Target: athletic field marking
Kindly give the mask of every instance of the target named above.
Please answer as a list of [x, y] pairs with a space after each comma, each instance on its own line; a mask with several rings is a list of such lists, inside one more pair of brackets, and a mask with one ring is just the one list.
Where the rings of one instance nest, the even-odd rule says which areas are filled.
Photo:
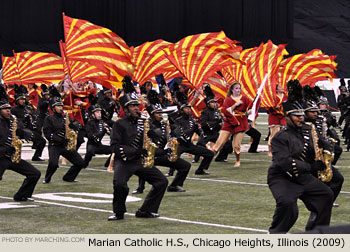
[[[268, 230], [258, 229], [243, 227], [225, 225], [212, 223], [195, 221], [177, 219], [175, 218], [163, 217], [159, 217], [158, 219], [175, 222], [185, 223], [188, 224], [192, 224], [208, 226], [223, 228], [238, 230], [248, 231], [255, 232], [264, 233], [268, 233]], [[65, 207], [70, 208], [74, 208], [84, 210], [94, 211], [98, 212], [113, 213], [113, 211], [95, 208], [83, 207], [72, 205], [59, 203], [36, 200], [35, 202], [39, 203], [52, 205]], [[8, 199], [12, 200], [12, 198], [8, 197], [0, 196], [0, 198], [4, 199]], [[125, 213], [126, 215], [131, 216], [135, 216], [135, 214], [127, 213]]]
[[[221, 180], [213, 179], [207, 178], [209, 179], [201, 178], [188, 177], [185, 179], [200, 181], [216, 182], [223, 183], [228, 183], [235, 184], [246, 185], [261, 186], [265, 187], [269, 186], [267, 184], [255, 183], [238, 181], [226, 180]], [[88, 170], [102, 172], [108, 172], [105, 170], [91, 168], [87, 168], [84, 170]], [[350, 194], [350, 192], [342, 191], [339, 193], [344, 194]], [[59, 166], [64, 168], [68, 168], [70, 167], [64, 166]], [[37, 165], [42, 166], [45, 164], [34, 164]]]

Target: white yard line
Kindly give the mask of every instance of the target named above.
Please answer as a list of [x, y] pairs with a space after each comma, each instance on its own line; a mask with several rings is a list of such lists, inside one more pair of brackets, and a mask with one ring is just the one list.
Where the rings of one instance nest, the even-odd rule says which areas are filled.
[[[255, 232], [264, 233], [268, 233], [268, 230], [259, 229], [243, 227], [226, 225], [212, 223], [196, 221], [178, 219], [174, 218], [164, 217], [159, 217], [158, 219], [175, 222], [190, 224], [194, 224], [199, 225], [216, 227], [221, 228], [231, 229], [238, 230]], [[72, 205], [53, 202], [38, 200], [34, 200], [36, 201], [31, 203], [38, 203], [52, 205], [70, 208], [74, 208], [84, 210], [93, 211], [98, 212], [113, 213], [112, 211], [108, 210], [95, 208], [83, 207]], [[12, 200], [12, 198], [8, 197], [0, 196], [1, 199], [7, 199]], [[131, 216], [135, 216], [135, 214], [127, 213], [125, 213], [126, 215]]]

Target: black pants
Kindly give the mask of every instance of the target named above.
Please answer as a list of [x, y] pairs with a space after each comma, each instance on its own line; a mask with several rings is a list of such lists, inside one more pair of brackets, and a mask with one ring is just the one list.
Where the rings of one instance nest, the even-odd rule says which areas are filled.
[[269, 229], [270, 233], [287, 233], [297, 220], [298, 216], [297, 198], [301, 199], [304, 203], [306, 207], [311, 213], [308, 222], [306, 226], [306, 230], [310, 230], [319, 225], [329, 225], [331, 216], [333, 197], [333, 192], [328, 186], [313, 176], [311, 175], [303, 175], [308, 177], [308, 182], [304, 184], [295, 183], [283, 177], [269, 179], [268, 184], [273, 196], [276, 201], [276, 208], [274, 214], [272, 223]]
[[84, 161], [77, 151], [69, 151], [64, 148], [65, 147], [59, 146], [50, 146], [48, 147], [49, 155], [49, 161], [47, 170], [45, 176], [45, 180], [47, 183], [50, 182], [53, 175], [55, 173], [59, 166], [58, 166], [60, 154], [73, 164], [71, 167], [63, 177], [63, 180], [71, 182], [75, 180], [84, 165]]
[[[197, 145], [195, 145], [191, 143], [183, 144], [185, 143], [179, 143], [178, 148], [178, 156], [180, 157], [182, 153], [188, 153], [196, 155], [203, 156], [204, 157], [202, 161], [196, 171], [197, 172], [203, 172], [203, 170], [207, 170], [214, 156], [214, 153], [206, 148], [205, 146]], [[170, 169], [170, 172], [174, 170], [172, 169]]]
[[247, 132], [246, 130], [246, 134], [252, 138], [253, 138], [253, 141], [249, 148], [248, 152], [251, 153], [257, 152], [257, 149], [260, 141], [261, 135], [261, 133], [256, 129], [252, 127], [250, 127], [250, 128]]
[[[189, 172], [191, 165], [191, 164], [183, 159], [179, 158], [174, 162], [170, 162], [167, 155], [161, 155], [163, 156], [156, 157], [155, 160], [155, 165], [158, 166], [164, 166], [178, 171], [174, 179], [170, 185], [170, 186], [174, 187], [179, 186], [183, 186], [185, 180]], [[135, 190], [142, 192], [145, 188], [145, 180], [139, 178], [139, 185], [137, 189]]]
[[168, 181], [164, 175], [154, 166], [151, 168], [144, 168], [141, 163], [141, 159], [132, 161], [127, 161], [125, 162], [117, 158], [114, 163], [114, 171], [113, 186], [114, 190], [113, 197], [113, 212], [118, 216], [122, 216], [126, 211], [126, 207], [125, 203], [129, 190], [127, 183], [131, 176], [134, 174], [148, 182], [152, 187], [139, 210], [141, 211], [148, 212], [157, 213], [168, 184]]
[[339, 171], [336, 167], [335, 169], [332, 165], [332, 169], [333, 175], [332, 179], [330, 182], [326, 183], [331, 189], [333, 191], [334, 197], [333, 201], [335, 201], [337, 198], [340, 192], [344, 181], [344, 177], [343, 176]]
[[95, 157], [95, 154], [111, 154], [112, 152], [112, 147], [110, 146], [100, 144], [98, 145], [92, 144], [88, 144], [86, 149], [87, 149], [84, 159], [84, 168], [86, 168], [91, 160], [94, 155]]
[[2, 179], [2, 175], [6, 169], [11, 170], [22, 175], [26, 177], [24, 180], [22, 185], [14, 196], [14, 200], [18, 200], [22, 198], [30, 198], [32, 195], [36, 185], [41, 175], [41, 172], [34, 167], [33, 165], [22, 159], [20, 161], [18, 164], [12, 163], [8, 158], [2, 157], [4, 158], [0, 158], [0, 180]]
[[[210, 135], [205, 136], [207, 137], [203, 137], [203, 135], [199, 136], [199, 138], [196, 145], [200, 145], [201, 146], [206, 147], [206, 144], [209, 142], [215, 143], [218, 137], [219, 137], [219, 133], [217, 131], [217, 133]], [[198, 153], [196, 156], [195, 154], [194, 161], [197, 162], [198, 162], [200, 158], [200, 156]]]
[[226, 160], [229, 154], [233, 152], [232, 142], [233, 140], [233, 136], [230, 137], [230, 138], [224, 145], [219, 152], [215, 159], [215, 161], [221, 161]]
[[42, 135], [34, 131], [33, 132], [33, 136], [34, 134], [33, 140], [33, 144], [32, 148], [35, 149], [35, 154], [34, 152], [33, 158], [40, 158], [42, 154], [44, 148], [46, 144], [46, 140], [42, 137]]
[[77, 137], [77, 144], [76, 149], [77, 151], [84, 142], [85, 142], [84, 138], [87, 134], [85, 128], [81, 128], [83, 129], [79, 129]]

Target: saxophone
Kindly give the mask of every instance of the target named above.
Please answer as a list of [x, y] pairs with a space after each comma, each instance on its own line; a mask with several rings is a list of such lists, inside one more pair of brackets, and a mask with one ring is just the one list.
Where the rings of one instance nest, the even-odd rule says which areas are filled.
[[77, 133], [69, 127], [70, 122], [68, 113], [65, 113], [65, 135], [68, 142], [66, 146], [66, 150], [71, 151], [72, 151], [76, 150], [77, 140]]
[[169, 154], [168, 159], [170, 162], [174, 162], [178, 159], [177, 150], [178, 146], [178, 142], [176, 138], [171, 138], [170, 133], [170, 124], [168, 119], [167, 124], [167, 145], [171, 150], [171, 154]]
[[325, 164], [326, 168], [324, 171], [319, 171], [318, 174], [318, 178], [323, 182], [330, 182], [333, 176], [332, 167], [333, 154], [330, 151], [324, 150], [318, 146], [318, 137], [316, 129], [313, 123], [305, 123], [312, 127], [311, 132], [314, 145], [315, 155], [315, 160], [320, 160]]
[[150, 130], [150, 126], [149, 121], [150, 120], [146, 119], [144, 125], [144, 130], [143, 147], [147, 152], [147, 156], [143, 158], [143, 164], [144, 168], [149, 168], [153, 167], [154, 164], [155, 150], [157, 147], [157, 145], [151, 141], [151, 140], [148, 136], [148, 131]]
[[11, 161], [14, 163], [19, 163], [21, 159], [21, 154], [22, 142], [18, 137], [16, 134], [17, 128], [18, 128], [17, 121], [17, 117], [13, 115], [12, 128], [12, 140], [11, 144], [15, 149], [15, 151], [11, 157]]

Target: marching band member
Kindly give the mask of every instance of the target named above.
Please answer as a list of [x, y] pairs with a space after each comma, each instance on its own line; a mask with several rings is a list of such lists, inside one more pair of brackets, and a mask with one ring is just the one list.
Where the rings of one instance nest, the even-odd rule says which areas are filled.
[[[172, 143], [171, 135], [170, 130], [170, 125], [168, 128], [168, 121], [163, 120], [162, 109], [156, 91], [150, 90], [147, 96], [150, 104], [147, 108], [147, 112], [149, 113], [150, 117], [150, 130], [148, 134], [152, 141], [157, 144], [157, 148], [155, 152], [155, 166], [165, 166], [178, 171], [172, 183], [168, 186], [167, 191], [170, 192], [185, 192], [186, 190], [180, 187], [182, 187], [190, 169], [191, 164], [183, 159], [178, 158], [177, 151], [177, 145]], [[145, 187], [145, 181], [139, 178], [139, 185], [137, 189], [132, 193], [137, 194], [142, 193]], [[172, 147], [169, 146], [171, 143]]]
[[[319, 115], [318, 116], [319, 110], [317, 103], [319, 99], [314, 89], [309, 86], [305, 86], [303, 89], [304, 101], [303, 107], [304, 107], [305, 118], [305, 122], [311, 122], [315, 127], [319, 141], [318, 143], [320, 147], [324, 150], [329, 150], [330, 155], [334, 154], [334, 149], [335, 143], [331, 142], [331, 141], [326, 134], [327, 130], [327, 125], [324, 117]], [[344, 178], [340, 172], [332, 164], [332, 159], [329, 164], [332, 171], [332, 177], [329, 182], [324, 182], [333, 190], [333, 201], [336, 200], [341, 190], [343, 182], [344, 182]], [[319, 175], [315, 172], [313, 174], [316, 178]], [[333, 206], [339, 206], [337, 203]]]
[[298, 80], [293, 80], [288, 82], [287, 86], [288, 90], [288, 100], [283, 105], [285, 115], [287, 124], [287, 128], [279, 131], [271, 141], [271, 147], [273, 155], [272, 163], [268, 170], [268, 185], [276, 202], [276, 207], [271, 225], [269, 229], [269, 233], [287, 233], [297, 220], [298, 216], [298, 207], [297, 200], [301, 199], [310, 212], [310, 216], [305, 230], [310, 230], [319, 225], [329, 225], [331, 216], [333, 197], [333, 192], [328, 186], [312, 175], [312, 173], [326, 170], [325, 164], [320, 160], [315, 161], [315, 148], [313, 139], [314, 134], [310, 125], [304, 124], [304, 114], [302, 104], [302, 89]]
[[122, 220], [126, 211], [125, 203], [129, 190], [127, 183], [130, 178], [133, 174], [137, 175], [152, 185], [152, 188], [146, 197], [143, 204], [135, 214], [136, 217], [147, 218], [154, 218], [159, 217], [158, 210], [162, 199], [167, 187], [168, 183], [166, 178], [154, 165], [150, 167], [144, 167], [142, 161], [147, 156], [148, 150], [144, 150], [144, 138], [148, 136], [145, 133], [145, 120], [140, 118], [139, 105], [139, 101], [133, 98], [128, 94], [124, 94], [120, 99], [120, 103], [124, 109], [125, 117], [118, 119], [113, 125], [111, 136], [111, 144], [115, 153], [113, 186], [114, 190], [113, 197], [113, 210], [114, 214], [108, 218], [109, 221]]
[[44, 184], [50, 183], [51, 180], [58, 167], [59, 158], [61, 155], [71, 162], [73, 165], [63, 177], [63, 180], [67, 182], [77, 182], [76, 178], [84, 165], [84, 161], [78, 153], [76, 149], [76, 133], [71, 130], [77, 130], [79, 126], [72, 122], [72, 120], [68, 114], [63, 115], [63, 103], [57, 90], [52, 89], [52, 97], [50, 101], [50, 104], [53, 114], [46, 117], [44, 122], [43, 129], [44, 134], [49, 143], [48, 149], [49, 153], [49, 160], [47, 170], [45, 176]]
[[[175, 119], [174, 128], [174, 134], [177, 138], [179, 143], [178, 150], [178, 156], [180, 157], [182, 153], [188, 153], [196, 155], [203, 156], [203, 159], [199, 166], [195, 172], [196, 175], [209, 175], [209, 173], [205, 171], [209, 168], [211, 162], [214, 156], [214, 153], [205, 147], [200, 145], [194, 145], [191, 140], [194, 133], [200, 136], [203, 132], [199, 124], [193, 117], [191, 111], [191, 106], [187, 102], [186, 96], [182, 93], [178, 92], [177, 96], [178, 100], [178, 108], [180, 112], [180, 116]], [[171, 173], [172, 171], [168, 172]]]
[[32, 137], [32, 133], [22, 128], [22, 122], [11, 115], [11, 105], [9, 104], [6, 92], [2, 85], [0, 85], [0, 180], [2, 180], [2, 176], [6, 170], [11, 170], [26, 177], [21, 187], [14, 196], [14, 201], [34, 201], [31, 197], [38, 181], [41, 175], [40, 171], [38, 170], [31, 164], [21, 158], [21, 144], [17, 138], [23, 138], [28, 140]]
[[[84, 159], [84, 168], [87, 167], [92, 158], [96, 154], [112, 154], [112, 148], [110, 145], [106, 145], [102, 144], [102, 139], [106, 134], [110, 135], [110, 127], [106, 124], [102, 118], [102, 109], [94, 100], [90, 95], [90, 103], [93, 105], [90, 105], [89, 110], [91, 115], [91, 119], [87, 122], [86, 127], [87, 136], [88, 140], [86, 148], [86, 153]], [[105, 162], [109, 164], [109, 159]]]
[[[210, 87], [209, 83], [203, 83], [203, 89], [206, 96], [204, 100], [207, 107], [203, 110], [200, 116], [201, 126], [203, 130], [203, 134], [199, 137], [197, 145], [207, 146], [205, 145], [210, 142], [210, 143], [214, 144], [219, 136], [219, 132], [223, 124], [223, 117], [220, 112], [217, 108], [217, 102], [214, 93]], [[197, 154], [192, 162], [199, 162], [199, 155]]]

